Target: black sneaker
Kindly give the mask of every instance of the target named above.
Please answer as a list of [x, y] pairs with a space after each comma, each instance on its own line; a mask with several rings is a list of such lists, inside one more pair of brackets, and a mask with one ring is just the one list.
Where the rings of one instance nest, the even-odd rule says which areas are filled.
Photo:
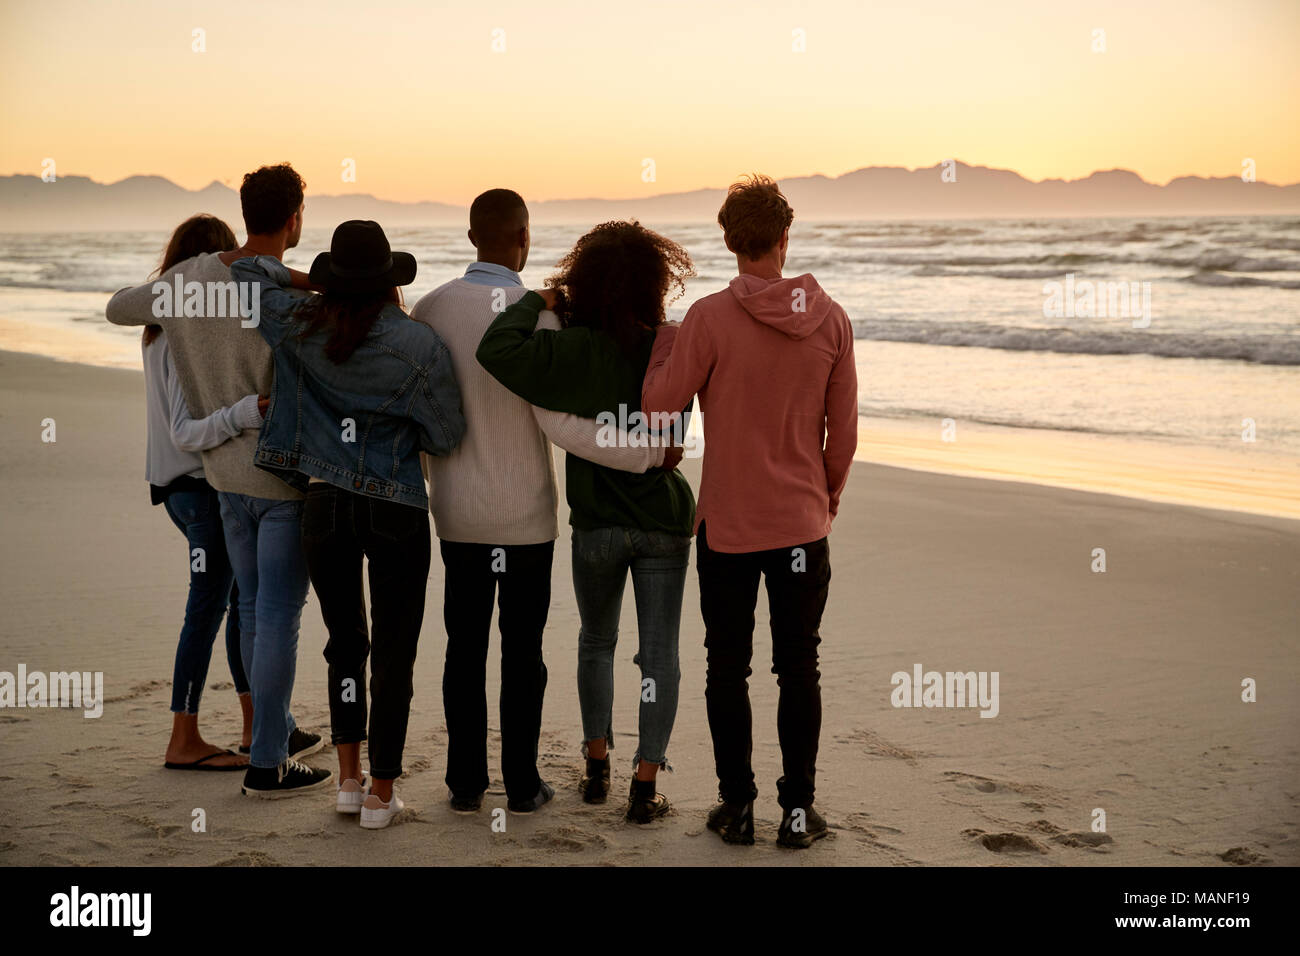
[[476, 812], [480, 810], [483, 802], [483, 793], [467, 797], [462, 797], [458, 796], [453, 793], [450, 797], [449, 802], [450, 809], [454, 812], [467, 814]]
[[308, 732], [295, 728], [288, 739], [287, 748], [287, 759], [291, 761], [300, 759], [320, 751], [325, 745], [320, 735]]
[[611, 775], [610, 760], [608, 756], [602, 760], [596, 760], [590, 757], [586, 757], [586, 771], [581, 781], [580, 786], [583, 801], [589, 804], [600, 804], [604, 803], [611, 788]]
[[647, 824], [670, 813], [671, 805], [666, 796], [656, 791], [656, 781], [642, 781], [633, 777], [630, 790], [626, 818], [628, 822], [639, 824]]
[[[810, 806], [784, 812], [778, 835], [777, 844], [786, 848], [805, 849], [810, 847], [814, 841], [826, 837], [829, 831], [825, 820], [814, 807]], [[796, 815], [800, 809], [804, 812], [796, 819]]]
[[547, 783], [541, 780], [539, 792], [532, 798], [525, 800], [508, 800], [507, 807], [511, 813], [520, 814], [529, 814], [539, 809], [554, 797], [554, 789]]
[[753, 845], [754, 839], [753, 800], [746, 803], [729, 803], [720, 799], [718, 805], [708, 814], [707, 827], [720, 835], [725, 843], [743, 845]]
[[[288, 759], [296, 759], [313, 754], [323, 749], [324, 744], [320, 736], [295, 728], [287, 743], [288, 750], [287, 755]], [[251, 754], [251, 747], [240, 744], [238, 748], [239, 753], [246, 755]]]
[[328, 788], [333, 780], [333, 773], [325, 769], [312, 768], [292, 760], [287, 760], [277, 768], [248, 767], [242, 787], [243, 795], [271, 799], [277, 799]]

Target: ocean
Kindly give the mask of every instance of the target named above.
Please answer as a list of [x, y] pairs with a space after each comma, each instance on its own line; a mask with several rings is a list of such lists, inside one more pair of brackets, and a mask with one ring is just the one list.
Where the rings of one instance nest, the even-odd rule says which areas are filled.
[[[899, 420], [937, 429], [944, 419], [1005, 428], [1121, 436], [1144, 442], [1173, 441], [1207, 448], [1240, 445], [1247, 429], [1258, 444], [1290, 458], [1300, 456], [1300, 219], [1286, 217], [794, 223], [786, 274], [813, 273], [851, 317], [855, 331], [862, 417], [867, 420]], [[0, 234], [0, 347], [116, 367], [139, 368], [138, 332], [108, 326], [102, 315], [109, 292], [144, 281], [156, 264], [167, 235], [161, 231], [87, 234]], [[461, 272], [473, 254], [461, 227], [392, 228], [389, 241], [416, 254], [420, 269], [406, 303]], [[723, 287], [736, 271], [715, 223], [661, 226], [660, 230], [690, 250], [699, 274], [668, 313], [680, 319], [692, 300]], [[538, 287], [580, 232], [581, 227], [536, 225], [524, 282]], [[329, 246], [330, 229], [305, 229], [301, 244], [285, 257], [288, 264], [305, 270], [316, 252]]]

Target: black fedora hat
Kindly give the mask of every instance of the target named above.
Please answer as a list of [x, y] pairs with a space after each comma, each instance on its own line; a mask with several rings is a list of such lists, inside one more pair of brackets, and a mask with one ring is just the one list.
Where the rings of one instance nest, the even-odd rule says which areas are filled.
[[411, 283], [415, 277], [417, 265], [414, 256], [406, 252], [392, 251], [381, 226], [374, 221], [350, 220], [340, 224], [333, 233], [330, 251], [320, 253], [313, 262], [309, 274], [311, 282], [332, 292], [351, 293], [368, 293]]

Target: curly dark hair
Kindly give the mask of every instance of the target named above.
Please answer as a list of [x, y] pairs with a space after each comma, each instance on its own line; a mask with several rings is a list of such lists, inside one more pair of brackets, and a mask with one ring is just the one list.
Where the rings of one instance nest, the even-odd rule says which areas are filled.
[[248, 235], [267, 235], [277, 233], [303, 204], [305, 181], [287, 162], [272, 166], [263, 166], [245, 175], [240, 188], [241, 207]]
[[665, 305], [684, 294], [686, 280], [696, 275], [692, 260], [683, 247], [669, 239], [640, 225], [638, 221], [611, 221], [600, 224], [581, 237], [572, 249], [557, 262], [557, 271], [545, 283], [560, 293], [557, 312], [566, 326], [583, 326], [600, 329], [611, 335], [626, 355], [634, 355], [647, 334], [664, 322]]

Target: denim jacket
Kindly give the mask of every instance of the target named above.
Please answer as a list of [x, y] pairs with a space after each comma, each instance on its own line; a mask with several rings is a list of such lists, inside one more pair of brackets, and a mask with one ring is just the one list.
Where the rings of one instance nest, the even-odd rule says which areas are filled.
[[427, 509], [429, 504], [418, 453], [446, 455], [456, 447], [466, 430], [459, 393], [447, 347], [429, 326], [412, 320], [396, 305], [385, 306], [365, 340], [345, 362], [337, 365], [325, 355], [326, 334], [300, 337], [303, 326], [294, 313], [303, 300], [284, 289], [291, 283], [287, 268], [274, 257], [260, 256], [237, 260], [230, 268], [236, 282], [252, 284], [259, 301], [258, 328], [274, 355], [274, 382], [253, 463], [304, 492], [311, 476], [355, 493]]

